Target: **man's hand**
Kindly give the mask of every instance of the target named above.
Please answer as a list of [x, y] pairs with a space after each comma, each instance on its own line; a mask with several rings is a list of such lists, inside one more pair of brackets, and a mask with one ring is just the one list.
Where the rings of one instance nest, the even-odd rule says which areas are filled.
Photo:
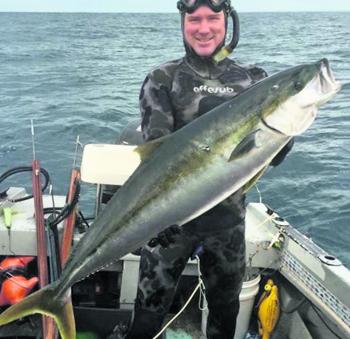
[[294, 138], [292, 138], [284, 147], [273, 159], [270, 164], [271, 166], [275, 167], [281, 164], [285, 158], [292, 148], [294, 144]]
[[147, 244], [151, 247], [155, 247], [158, 245], [162, 246], [163, 248], [167, 248], [170, 244], [175, 242], [175, 236], [181, 232], [181, 227], [180, 227], [176, 225], [172, 225], [164, 230], [165, 231], [160, 232], [157, 237], [151, 239]]

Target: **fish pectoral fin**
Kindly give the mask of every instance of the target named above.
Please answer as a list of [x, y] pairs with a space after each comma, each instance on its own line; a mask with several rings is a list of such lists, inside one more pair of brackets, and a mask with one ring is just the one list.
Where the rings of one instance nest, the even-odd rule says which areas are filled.
[[49, 316], [55, 319], [62, 339], [75, 339], [75, 324], [72, 305], [70, 297], [64, 299], [58, 298], [55, 287], [51, 285], [45, 287], [28, 296], [20, 302], [10, 307], [0, 314], [0, 326], [4, 325], [23, 317], [37, 313]]
[[256, 142], [257, 136], [261, 133], [260, 129], [251, 133], [244, 138], [235, 148], [231, 154], [229, 160], [227, 161], [231, 161], [244, 155], [250, 152], [253, 148], [258, 147], [259, 147], [259, 143]]

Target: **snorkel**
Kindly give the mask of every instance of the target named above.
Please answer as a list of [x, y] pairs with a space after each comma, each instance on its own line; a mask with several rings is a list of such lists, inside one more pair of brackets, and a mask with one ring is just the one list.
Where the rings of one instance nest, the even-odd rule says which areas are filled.
[[222, 48], [213, 56], [213, 60], [217, 63], [218, 63], [223, 60], [231, 54], [237, 45], [239, 41], [239, 33], [240, 35], [239, 28], [239, 19], [238, 15], [236, 11], [232, 6], [227, 16], [230, 16], [233, 22], [233, 29], [231, 41], [230, 40], [229, 44]]
[[[215, 12], [219, 12], [223, 10], [225, 15], [226, 21], [229, 16], [232, 20], [233, 24], [232, 38], [228, 45], [219, 48], [214, 54], [211, 58], [216, 64], [223, 60], [231, 54], [237, 45], [239, 41], [240, 28], [239, 25], [239, 19], [238, 15], [236, 11], [231, 5], [231, 0], [179, 0], [177, 3], [177, 7], [182, 16], [182, 25], [184, 16], [187, 13], [192, 14], [199, 6], [205, 5], [212, 9]], [[185, 45], [187, 46], [185, 41]]]

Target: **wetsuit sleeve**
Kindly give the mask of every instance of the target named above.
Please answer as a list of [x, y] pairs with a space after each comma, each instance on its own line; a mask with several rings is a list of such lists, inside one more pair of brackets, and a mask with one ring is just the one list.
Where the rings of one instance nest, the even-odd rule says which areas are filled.
[[155, 139], [171, 133], [174, 129], [174, 121], [173, 112], [170, 95], [170, 89], [165, 77], [165, 73], [160, 70], [151, 73], [147, 76], [142, 86], [139, 99], [140, 108], [142, 120], [141, 121], [141, 126], [144, 140], [147, 141]]
[[281, 164], [291, 150], [294, 144], [294, 138], [292, 138], [273, 159], [269, 165], [275, 167]]

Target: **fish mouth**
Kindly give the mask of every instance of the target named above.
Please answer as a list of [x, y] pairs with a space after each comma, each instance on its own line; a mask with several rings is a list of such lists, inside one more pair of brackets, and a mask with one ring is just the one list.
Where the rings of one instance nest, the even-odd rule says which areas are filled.
[[[328, 60], [324, 58], [318, 62], [319, 70], [318, 74], [314, 78], [303, 90], [300, 94], [304, 96], [305, 102], [303, 106], [307, 107], [313, 104], [318, 107], [330, 100], [341, 88], [340, 82], [336, 80], [332, 71], [329, 64]], [[311, 102], [307, 103], [307, 97]]]
[[321, 94], [322, 94], [318, 103], [320, 105], [326, 102], [327, 101], [338, 92], [341, 88], [341, 83], [335, 79], [334, 75], [329, 65], [329, 63], [327, 59], [323, 59], [319, 62], [320, 64], [319, 81], [321, 89]]
[[327, 102], [334, 97], [337, 92], [341, 89], [341, 83], [335, 79], [334, 75], [330, 67], [328, 60], [324, 58], [317, 63], [319, 70], [312, 80], [305, 86], [303, 90], [294, 96], [294, 100], [297, 105], [306, 112], [312, 116], [316, 118], [317, 109], [322, 105]]
[[[305, 113], [298, 115], [298, 121], [294, 121], [295, 131], [296, 135], [304, 132], [312, 123], [316, 117], [317, 113], [319, 107], [330, 100], [341, 88], [340, 82], [336, 80], [330, 67], [329, 62], [325, 57], [318, 62], [319, 71], [315, 76], [305, 87], [300, 93], [295, 96], [295, 101], [297, 104]], [[295, 127], [299, 126], [299, 128]]]

